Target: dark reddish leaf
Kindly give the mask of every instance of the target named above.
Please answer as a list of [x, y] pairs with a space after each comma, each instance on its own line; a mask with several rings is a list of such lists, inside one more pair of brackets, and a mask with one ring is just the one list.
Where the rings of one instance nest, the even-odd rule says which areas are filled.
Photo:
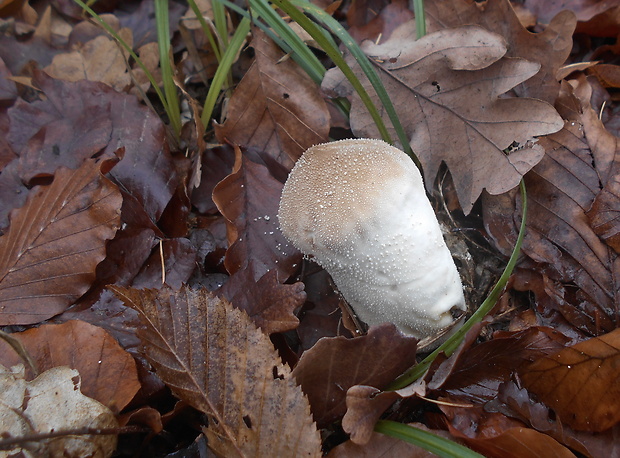
[[[389, 38], [396, 27], [412, 19], [414, 16], [413, 12], [409, 9], [406, 1], [400, 0], [396, 0], [375, 11], [374, 7], [380, 7], [381, 5], [372, 6], [368, 7], [366, 4], [371, 2], [353, 2], [347, 11], [348, 24], [350, 25], [349, 32], [356, 41], [361, 42], [366, 39], [383, 41]], [[367, 22], [362, 16], [367, 15], [375, 15]]]
[[251, 161], [242, 155], [238, 148], [233, 172], [216, 186], [213, 192], [213, 199], [221, 213], [226, 218], [229, 247], [226, 254], [225, 265], [230, 275], [246, 268], [251, 258], [255, 263], [255, 279], [259, 278], [265, 273], [275, 269], [279, 275], [279, 279], [283, 281], [293, 274], [301, 258], [301, 254], [291, 246], [281, 233], [278, 226], [277, 214], [281, 192], [283, 185], [271, 176], [267, 168]]
[[218, 183], [231, 173], [234, 163], [234, 153], [231, 147], [224, 145], [225, 146], [206, 150], [202, 155], [201, 165], [202, 169], [200, 184], [197, 188], [192, 191], [191, 199], [194, 206], [203, 214], [212, 214], [217, 212], [217, 208], [212, 199], [213, 190]]
[[[176, 290], [180, 288], [182, 284], [186, 283], [189, 279], [196, 266], [197, 256], [196, 249], [188, 239], [182, 238], [161, 241], [160, 247], [156, 246], [151, 255], [146, 261], [139, 274], [137, 275], [132, 284], [136, 288], [159, 288], [164, 283]], [[164, 269], [164, 273], [162, 276], [162, 265]]]
[[539, 399], [554, 409], [560, 420], [575, 429], [596, 432], [608, 429], [620, 422], [620, 386], [617, 381], [620, 377], [620, 330], [616, 330], [608, 334], [590, 339], [541, 358], [519, 371], [524, 385], [530, 391], [536, 394]]
[[[102, 329], [81, 321], [71, 321], [58, 325], [45, 325], [12, 335], [21, 342], [38, 367], [39, 373], [58, 366], [68, 366], [79, 371], [81, 378], [81, 390], [83, 394], [97, 400], [108, 407], [115, 413], [119, 413], [132, 399], [140, 387], [135, 364], [131, 355], [121, 348], [116, 340]], [[23, 362], [5, 342], [0, 340], [0, 364], [9, 367]], [[32, 380], [35, 376], [28, 371], [27, 378]]]
[[348, 389], [355, 385], [369, 385], [381, 389], [415, 363], [417, 339], [403, 336], [393, 324], [387, 323], [370, 329], [367, 335], [351, 339], [343, 337], [323, 338], [303, 354], [298, 364], [293, 370], [293, 374], [310, 400], [313, 415], [319, 426], [328, 424], [344, 415], [346, 408], [346, 394]]
[[216, 134], [220, 141], [258, 149], [267, 153], [289, 169], [308, 147], [327, 141], [329, 129], [329, 113], [317, 86], [292, 59], [281, 60], [284, 54], [263, 31], [254, 28], [252, 44], [255, 51], [255, 60], [237, 87], [228, 105], [227, 120], [220, 126], [216, 126]]
[[239, 271], [232, 275], [217, 293], [229, 300], [234, 306], [246, 312], [257, 326], [267, 334], [295, 329], [300, 322], [293, 312], [304, 304], [306, 297], [303, 283], [299, 282], [292, 285], [283, 285], [278, 282], [276, 270], [265, 273], [260, 279], [255, 280], [251, 262], [249, 268]]
[[2, 59], [0, 57], [0, 105], [15, 100], [17, 97], [17, 88], [15, 82], [9, 79], [12, 75]]
[[38, 323], [63, 311], [87, 290], [94, 281], [96, 265], [105, 257], [105, 242], [113, 237], [120, 223], [121, 196], [116, 186], [100, 174], [101, 163], [87, 161], [77, 170], [59, 169], [51, 185], [34, 188], [25, 205], [13, 213], [9, 230], [0, 240], [0, 324], [23, 324]]

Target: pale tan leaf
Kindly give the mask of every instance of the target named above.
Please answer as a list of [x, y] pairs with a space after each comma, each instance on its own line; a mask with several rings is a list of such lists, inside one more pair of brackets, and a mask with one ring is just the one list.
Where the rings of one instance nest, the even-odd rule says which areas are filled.
[[[10, 370], [0, 365], [0, 435], [4, 438], [17, 438], [22, 436], [87, 428], [112, 428], [118, 426], [115, 416], [108, 408], [98, 402], [83, 395], [80, 391], [80, 379], [78, 371], [67, 367], [56, 367], [46, 371], [30, 382], [25, 380], [23, 365], [15, 366]], [[113, 435], [70, 435], [29, 442], [29, 449], [16, 448], [6, 451], [0, 451], [0, 457], [19, 456], [64, 456], [69, 457], [88, 456], [97, 458], [110, 457], [116, 447], [117, 437]]]
[[310, 413], [308, 401], [294, 381], [287, 366], [282, 364], [268, 337], [255, 327], [247, 315], [206, 290], [195, 291], [185, 287], [176, 293], [167, 289], [158, 291], [111, 287], [113, 291], [128, 305], [140, 312], [145, 326], [139, 335], [145, 346], [146, 355], [160, 377], [177, 396], [208, 416], [209, 424], [205, 431], [211, 448], [221, 456], [251, 456], [262, 457], [285, 456], [320, 456], [320, 439]]

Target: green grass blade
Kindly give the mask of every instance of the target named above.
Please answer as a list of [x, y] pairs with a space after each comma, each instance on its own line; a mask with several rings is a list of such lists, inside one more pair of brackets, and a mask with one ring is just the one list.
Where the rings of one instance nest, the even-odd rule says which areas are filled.
[[225, 51], [229, 44], [228, 39], [228, 25], [225, 8], [222, 3], [217, 0], [212, 0], [211, 4], [212, 6], [214, 17], [214, 24], [222, 44], [222, 49]]
[[201, 120], [205, 128], [209, 125], [215, 104], [235, 58], [238, 52], [241, 48], [250, 29], [250, 19], [244, 17], [239, 24], [225, 52], [213, 78], [203, 107], [203, 111], [201, 116]]
[[166, 110], [172, 127], [177, 136], [180, 136], [181, 126], [181, 122], [179, 105], [177, 89], [173, 79], [173, 71], [171, 62], [169, 21], [168, 4], [168, 0], [155, 0], [155, 8], [157, 35], [160, 59], [160, 66], [161, 70], [165, 96], [167, 101], [168, 110]]
[[426, 431], [407, 425], [387, 420], [379, 420], [375, 427], [375, 431], [404, 441], [415, 445], [442, 457], [449, 458], [483, 458], [483, 456], [466, 447], [448, 439], [438, 436], [430, 432]]
[[216, 39], [213, 35], [211, 28], [207, 23], [204, 18], [200, 10], [194, 0], [188, 0], [189, 5], [192, 10], [196, 16], [200, 24], [203, 31], [207, 37], [210, 44], [218, 62], [218, 64], [221, 60], [221, 51]]
[[[272, 0], [272, 2], [281, 9], [303, 28], [306, 32], [310, 34], [323, 50], [344, 74], [360, 97], [370, 114], [377, 127], [382, 138], [388, 143], [392, 143], [391, 138], [376, 107], [360, 81], [350, 67], [346, 62], [338, 49], [333, 47], [330, 41], [325, 38], [324, 34], [320, 31], [319, 27], [287, 0]], [[305, 7], [306, 3], [296, 2], [296, 4]], [[363, 60], [367, 60], [366, 55]]]
[[412, 158], [420, 170], [423, 170], [417, 157], [411, 149], [408, 137], [402, 125], [391, 100], [382, 82], [376, 72], [371, 62], [348, 32], [344, 29], [340, 23], [320, 8], [304, 0], [291, 0], [292, 4], [301, 8], [313, 16], [335, 34], [340, 40], [349, 50], [366, 76], [373, 87], [387, 114], [392, 124], [400, 142], [403, 148]]
[[520, 183], [520, 188], [522, 204], [522, 219], [518, 236], [515, 246], [507, 264], [501, 276], [487, 298], [461, 328], [445, 342], [418, 364], [414, 366], [390, 384], [385, 390], [397, 390], [409, 385], [420, 378], [426, 371], [435, 358], [443, 351], [448, 357], [457, 349], [466, 333], [477, 323], [481, 321], [490, 311], [496, 303], [505, 287], [518, 259], [526, 228], [527, 204], [527, 195], [524, 181], [522, 179]]
[[424, 4], [424, 0], [413, 0], [414, 8], [415, 19], [416, 29], [416, 33], [417, 39], [423, 37], [426, 33], [425, 13]]
[[80, 0], [74, 0], [74, 2], [90, 15], [93, 19], [99, 23], [104, 30], [117, 41], [134, 60], [138, 64], [145, 74], [159, 98], [161, 103], [170, 118], [170, 110], [166, 99], [163, 93], [157, 84], [152, 74], [133, 50], [102, 18], [87, 5]]

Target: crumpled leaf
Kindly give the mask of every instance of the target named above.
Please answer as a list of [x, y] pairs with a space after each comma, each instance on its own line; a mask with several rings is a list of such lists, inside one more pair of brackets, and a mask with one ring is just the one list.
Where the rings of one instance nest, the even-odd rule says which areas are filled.
[[277, 278], [277, 273], [274, 269], [255, 281], [251, 262], [250, 268], [239, 271], [230, 277], [226, 282], [217, 292], [238, 308], [245, 311], [252, 320], [267, 335], [277, 332], [283, 332], [294, 329], [299, 325], [299, 319], [295, 316], [294, 311], [302, 307], [306, 298], [304, 290], [304, 285], [301, 281], [291, 285], [278, 283]]
[[228, 105], [227, 119], [222, 125], [216, 126], [216, 136], [222, 142], [226, 142], [265, 151], [289, 170], [305, 150], [314, 145], [328, 141], [329, 125], [329, 114], [325, 103], [314, 83], [292, 59], [280, 61], [285, 54], [257, 27], [254, 31], [252, 45], [256, 53], [254, 62], [237, 87]]
[[[466, 26], [454, 29], [445, 29], [415, 40], [411, 32], [412, 24], [408, 23], [399, 27], [388, 41], [382, 44], [364, 43], [363, 50], [371, 59], [390, 96], [413, 149], [423, 165], [427, 188], [431, 188], [441, 164], [445, 162], [451, 172], [461, 207], [468, 213], [484, 188], [491, 194], [500, 194], [517, 186], [522, 176], [541, 160], [545, 150], [532, 142], [533, 137], [558, 131], [564, 123], [552, 106], [542, 100], [519, 98], [499, 98], [502, 94], [536, 74], [541, 65], [518, 58], [506, 58], [506, 43], [502, 37], [476, 26]], [[322, 88], [338, 95], [351, 95], [351, 128], [357, 137], [376, 137], [380, 134], [357, 94], [352, 94], [349, 84], [344, 82], [341, 70], [332, 69], [326, 75]], [[346, 59], [371, 95], [374, 91], [350, 55]], [[381, 106], [378, 96], [370, 95], [376, 106]], [[397, 139], [394, 129], [388, 128], [393, 139]], [[383, 114], [384, 123], [391, 125], [387, 115]]]
[[[140, 388], [136, 367], [133, 357], [123, 349], [113, 337], [102, 329], [82, 321], [75, 320], [59, 325], [44, 325], [10, 335], [20, 341], [37, 366], [40, 372], [59, 366], [66, 366], [78, 371], [81, 376], [81, 390], [83, 394], [102, 403], [117, 414], [129, 403]], [[10, 367], [21, 363], [21, 359], [4, 341], [0, 341], [0, 364]], [[33, 376], [28, 368], [26, 372], [27, 379], [31, 380]]]
[[541, 33], [531, 33], [522, 26], [509, 0], [486, 1], [483, 6], [473, 0], [434, 0], [425, 2], [425, 12], [428, 24], [427, 33], [451, 27], [457, 27], [469, 24], [477, 24], [492, 32], [497, 33], [505, 38], [508, 46], [505, 57], [519, 57], [541, 64], [540, 71], [513, 89], [519, 96], [537, 98], [553, 104], [558, 94], [560, 86], [556, 73], [565, 62], [572, 48], [572, 37], [576, 24], [575, 14], [571, 11], [560, 11]]
[[59, 169], [51, 185], [34, 188], [25, 205], [13, 213], [9, 230], [0, 240], [0, 324], [31, 324], [40, 322], [62, 312], [87, 290], [95, 279], [95, 267], [105, 256], [105, 242], [113, 237], [120, 224], [121, 195], [117, 187], [100, 173], [101, 164], [89, 159], [78, 170]]
[[283, 184], [274, 178], [266, 167], [251, 161], [236, 147], [236, 157], [233, 172], [218, 184], [213, 191], [213, 199], [218, 208], [227, 221], [227, 234], [229, 247], [226, 253], [225, 264], [227, 271], [232, 274], [246, 268], [251, 259], [256, 266], [254, 270], [256, 280], [273, 269], [277, 270], [280, 281], [284, 281], [295, 272], [297, 266], [301, 259], [301, 253], [292, 246], [284, 237], [278, 227], [277, 213]]
[[309, 350], [304, 352], [293, 372], [295, 378], [309, 398], [314, 418], [319, 426], [327, 425], [345, 414], [347, 390], [354, 385], [371, 385], [381, 389], [415, 363], [417, 338], [403, 336], [392, 323], [386, 323], [379, 326], [371, 327], [367, 335], [351, 339], [342, 337], [322, 338]]
[[[80, 379], [78, 371], [67, 367], [56, 367], [48, 370], [29, 383], [24, 377], [23, 366], [16, 366], [11, 369], [0, 366], [0, 422], [3, 438], [30, 436], [34, 434], [82, 428], [112, 428], [118, 426], [115, 416], [109, 409], [98, 402], [83, 395], [80, 391]], [[59, 456], [76, 457], [81, 456], [104, 457], [111, 456], [116, 447], [117, 437], [113, 435], [82, 435], [78, 436], [65, 436], [28, 442], [35, 447], [34, 451], [19, 447], [6, 451], [0, 452], [1, 457], [15, 456], [20, 453], [27, 457], [44, 456]]]
[[520, 371], [523, 386], [537, 395], [538, 399], [554, 409], [560, 420], [574, 429], [599, 432], [610, 428], [620, 421], [620, 386], [618, 382], [620, 375], [620, 330], [617, 329], [611, 333], [584, 341], [561, 350], [554, 354], [542, 357]]
[[166, 289], [159, 291], [110, 287], [128, 305], [140, 312], [145, 328], [139, 332], [147, 357], [163, 381], [168, 385], [175, 395], [208, 416], [209, 424], [205, 431], [211, 449], [221, 456], [320, 456], [320, 438], [311, 417], [307, 400], [295, 383], [287, 366], [282, 364], [268, 337], [255, 327], [246, 314], [205, 290], [195, 291], [185, 287], [176, 293]]

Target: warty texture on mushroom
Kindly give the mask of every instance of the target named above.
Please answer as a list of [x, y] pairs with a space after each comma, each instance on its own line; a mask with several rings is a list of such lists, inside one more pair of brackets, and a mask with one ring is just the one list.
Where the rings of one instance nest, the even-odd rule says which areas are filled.
[[465, 303], [461, 280], [425, 191], [421, 175], [414, 163], [405, 153], [380, 140], [368, 139], [348, 139], [313, 146], [304, 153], [293, 168], [283, 189], [278, 216], [281, 230], [294, 246], [314, 260], [329, 272], [338, 288], [360, 319], [370, 326], [392, 321], [403, 333], [422, 339], [432, 336], [454, 323], [451, 310], [464, 311]]

